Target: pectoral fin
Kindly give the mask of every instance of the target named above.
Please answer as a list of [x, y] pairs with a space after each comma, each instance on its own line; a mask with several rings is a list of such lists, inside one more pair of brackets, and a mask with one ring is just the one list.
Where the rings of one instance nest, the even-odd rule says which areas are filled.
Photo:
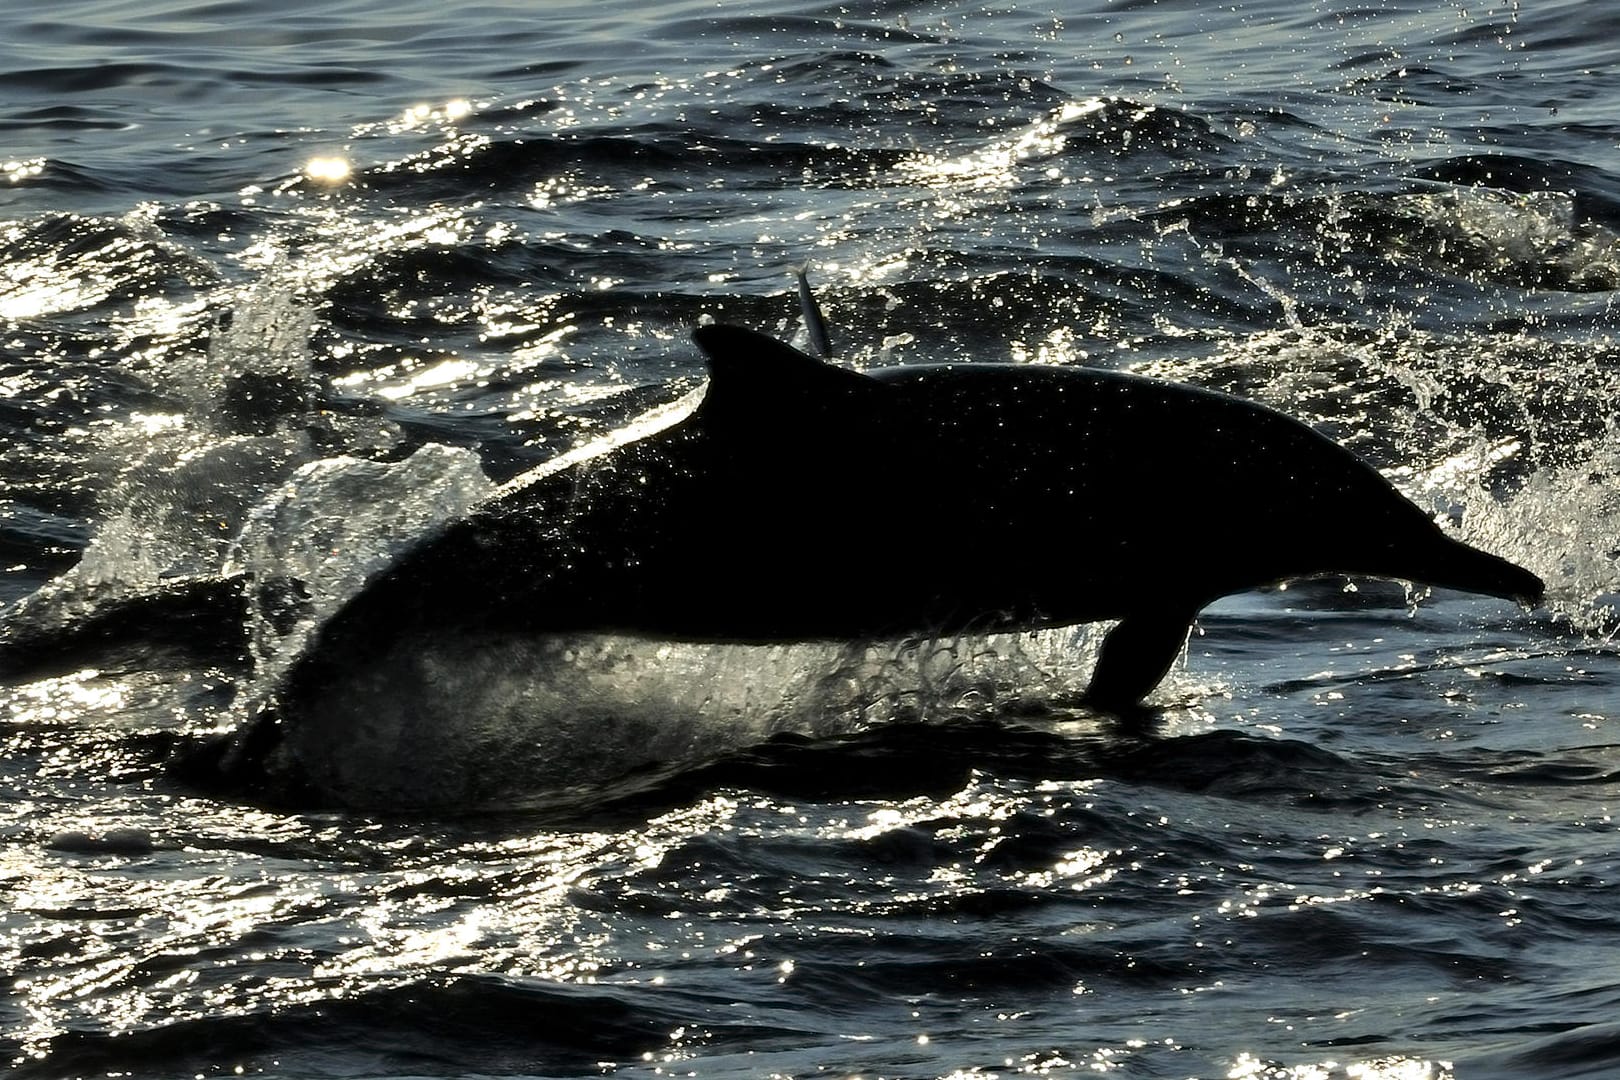
[[1184, 649], [1193, 619], [1187, 612], [1158, 610], [1132, 614], [1115, 626], [1105, 638], [1085, 698], [1088, 705], [1107, 710], [1120, 710], [1134, 707], [1157, 686]]

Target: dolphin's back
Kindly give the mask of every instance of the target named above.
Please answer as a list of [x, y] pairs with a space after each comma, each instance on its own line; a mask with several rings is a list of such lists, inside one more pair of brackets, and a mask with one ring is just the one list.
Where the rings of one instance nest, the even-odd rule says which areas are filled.
[[[1330, 439], [1285, 414], [1230, 395], [1114, 371], [1003, 365], [955, 365], [881, 370], [871, 377], [900, 391], [928, 430], [942, 432], [960, 456], [963, 499], [973, 492], [981, 509], [1012, 519], [1033, 507], [1047, 525], [1068, 525], [1072, 553], [1173, 583], [1173, 588], [1219, 595], [1292, 577], [1336, 573], [1397, 578], [1532, 602], [1540, 599], [1541, 581], [1523, 569], [1450, 539], [1379, 472]], [[1017, 529], [1037, 528], [1043, 521], [1018, 520]]]

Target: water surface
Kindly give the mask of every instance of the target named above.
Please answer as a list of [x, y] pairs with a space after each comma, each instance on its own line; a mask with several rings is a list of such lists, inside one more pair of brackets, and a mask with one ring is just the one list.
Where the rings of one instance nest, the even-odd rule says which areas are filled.
[[[0, 13], [0, 583], [8, 640], [42, 643], [0, 678], [0, 1044], [18, 1076], [653, 1076], [1602, 1077], [1617, 1068], [1616, 736], [1616, 286], [1620, 284], [1620, 26], [1590, 4], [1064, 3], [1060, 5], [298, 2], [280, 4], [84, 1]], [[1006, 638], [762, 649], [663, 647], [627, 640], [447, 642], [445, 700], [300, 737], [321, 806], [267, 804], [171, 767], [214, 733], [231, 731], [309, 628], [408, 540], [524, 470], [697, 390], [704, 373], [686, 334], [704, 316], [800, 335], [791, 269], [807, 261], [848, 365], [987, 360], [1121, 368], [1240, 393], [1298, 416], [1359, 452], [1462, 537], [1529, 566], [1550, 583], [1545, 610], [1379, 583], [1316, 583], [1230, 598], [1206, 612], [1149, 725], [1126, 725], [1079, 707], [1097, 628]], [[228, 625], [94, 643], [61, 636], [87, 612], [243, 568], [259, 583], [248, 639]], [[952, 538], [952, 506], [912, 521], [850, 522], [849, 540], [888, 560]], [[1246, 525], [1230, 516], [1185, 521], [1185, 543]]]

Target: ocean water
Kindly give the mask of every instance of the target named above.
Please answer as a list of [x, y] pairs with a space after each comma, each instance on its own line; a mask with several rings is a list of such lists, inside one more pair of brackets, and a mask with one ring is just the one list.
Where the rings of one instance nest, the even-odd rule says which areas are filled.
[[[797, 3], [69, 0], [0, 10], [0, 1022], [2, 1056], [17, 1077], [863, 1076], [1413, 1080], [1613, 1076], [1620, 1067], [1620, 659], [1613, 641], [1620, 593], [1620, 311], [1620, 16], [1590, 3], [1295, 2]], [[807, 262], [843, 364], [985, 361], [1112, 367], [1229, 391], [1284, 409], [1351, 447], [1460, 536], [1541, 573], [1550, 589], [1542, 609], [1391, 583], [1319, 581], [1228, 598], [1206, 611], [1147, 720], [1127, 723], [1079, 705], [1099, 627], [1000, 637], [762, 648], [658, 644], [613, 637], [438, 642], [430, 700], [383, 702], [361, 722], [298, 729], [298, 786], [235, 790], [200, 749], [249, 726], [254, 704], [324, 617], [406, 545], [515, 475], [593, 439], [622, 437], [703, 385], [690, 328], [712, 317], [803, 340], [792, 271]], [[889, 561], [951, 539], [960, 515], [945, 504], [916, 520], [849, 521], [847, 541]], [[1184, 544], [1249, 524], [1188, 516]], [[870, 463], [900, 493], [920, 462]]]

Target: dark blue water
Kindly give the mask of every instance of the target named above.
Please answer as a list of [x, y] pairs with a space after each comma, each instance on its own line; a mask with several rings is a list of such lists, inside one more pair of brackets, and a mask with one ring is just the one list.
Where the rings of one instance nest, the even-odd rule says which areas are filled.
[[[1620, 18], [1593, 4], [1064, 3], [1056, 5], [248, 2], [100, 0], [8, 7], [0, 27], [0, 658], [0, 1049], [18, 1076], [1117, 1076], [1256, 1078], [1604, 1077], [1620, 1068], [1620, 870], [1613, 810], [1620, 793], [1620, 666], [1612, 640], [1619, 583]], [[619, 638], [445, 641], [433, 691], [293, 735], [303, 800], [264, 801], [177, 763], [233, 730], [323, 617], [412, 539], [527, 468], [636, 425], [702, 385], [689, 329], [705, 316], [801, 336], [791, 270], [808, 261], [844, 361], [857, 367], [978, 359], [1127, 369], [1231, 391], [1288, 411], [1352, 447], [1466, 540], [1530, 566], [1550, 583], [1543, 610], [1383, 583], [1312, 583], [1231, 598], [1208, 611], [1143, 725], [1080, 707], [1098, 628], [994, 638], [762, 648], [659, 645]], [[948, 504], [912, 520], [849, 521], [847, 542], [896, 561], [962, 527]], [[1188, 515], [1185, 545], [1249, 523]], [[872, 462], [870, 476], [903, 492], [915, 462]], [[161, 614], [102, 634], [83, 629], [123, 609]], [[247, 617], [207, 585], [251, 580]]]

